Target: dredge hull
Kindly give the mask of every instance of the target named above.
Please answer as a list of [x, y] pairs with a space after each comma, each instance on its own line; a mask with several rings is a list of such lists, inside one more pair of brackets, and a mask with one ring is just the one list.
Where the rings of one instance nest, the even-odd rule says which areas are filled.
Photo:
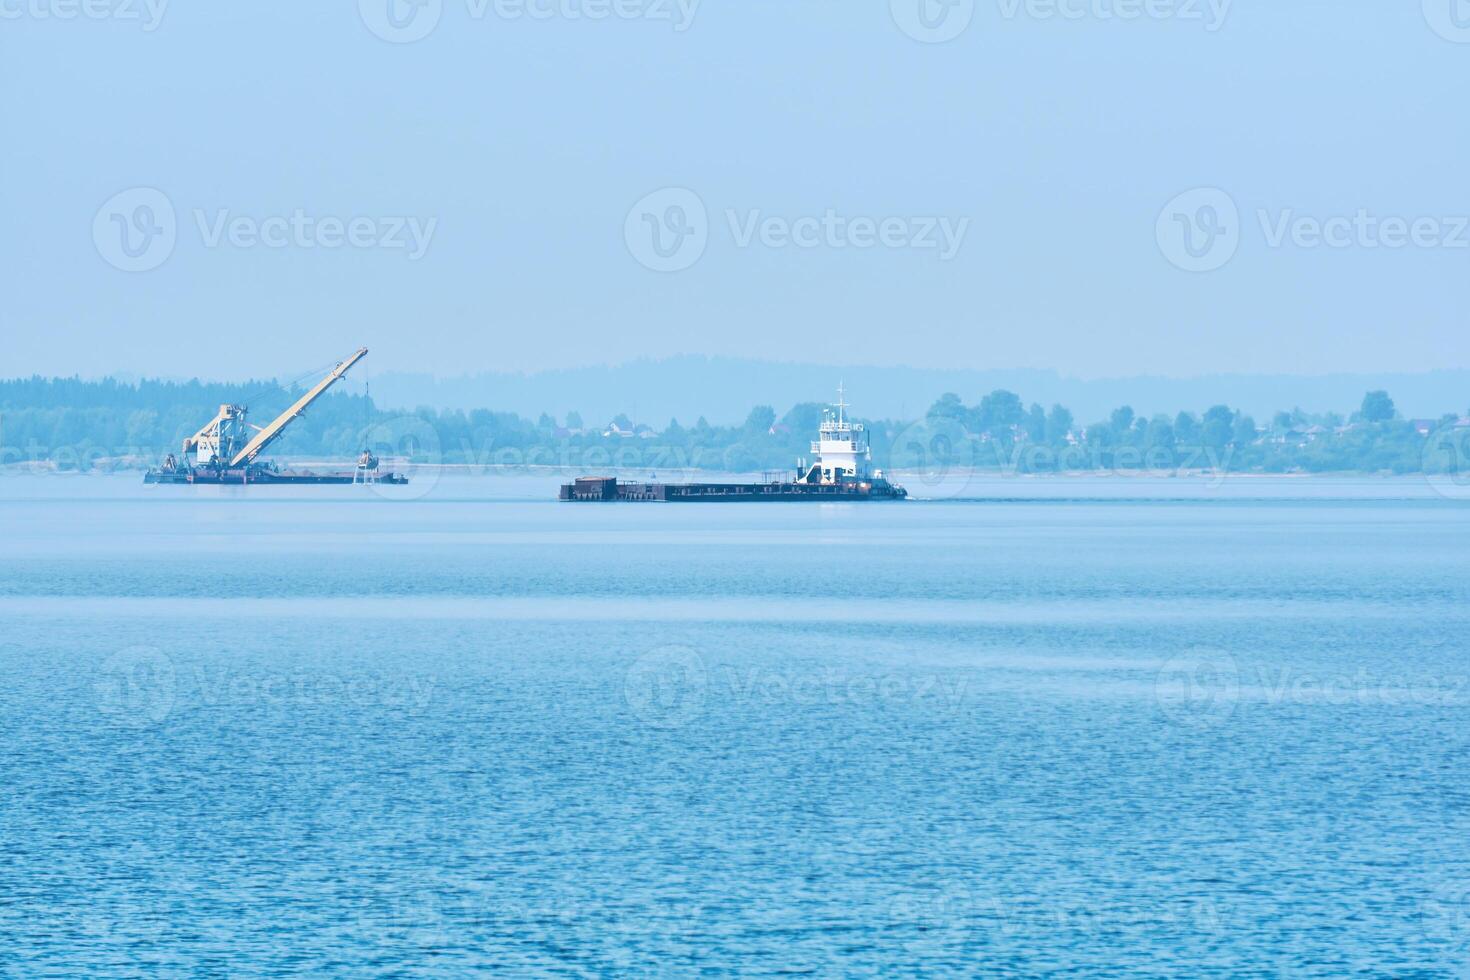
[[372, 477], [365, 481], [362, 474], [351, 472], [276, 471], [268, 470], [227, 469], [223, 470], [184, 470], [167, 471], [151, 470], [145, 473], [144, 484], [169, 485], [346, 485], [363, 482], [390, 485], [408, 484], [408, 479], [395, 473], [386, 473]]

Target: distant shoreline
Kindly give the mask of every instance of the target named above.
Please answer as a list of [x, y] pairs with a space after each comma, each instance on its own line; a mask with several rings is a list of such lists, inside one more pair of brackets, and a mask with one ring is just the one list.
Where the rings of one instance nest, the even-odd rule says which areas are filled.
[[[995, 468], [957, 468], [942, 472], [896, 469], [886, 471], [896, 483], [971, 480], [1020, 480], [1038, 482], [1086, 479], [1150, 480], [1327, 480], [1348, 478], [1424, 482], [1426, 474], [1359, 470], [1277, 473], [1205, 469], [1081, 469], [1047, 472], [1024, 472]], [[628, 480], [648, 480], [653, 475], [665, 482], [759, 482], [773, 471], [736, 471], [689, 468], [570, 467], [533, 464], [416, 463], [383, 461], [384, 469], [393, 466], [411, 473], [435, 471], [448, 475], [499, 477], [517, 476], [570, 478], [591, 475], [606, 475]], [[142, 473], [155, 464], [150, 461], [100, 459], [88, 470], [62, 469], [47, 461], [0, 463], [0, 475], [64, 476], [69, 477]], [[351, 460], [279, 457], [272, 461], [284, 469], [349, 470], [354, 464]]]

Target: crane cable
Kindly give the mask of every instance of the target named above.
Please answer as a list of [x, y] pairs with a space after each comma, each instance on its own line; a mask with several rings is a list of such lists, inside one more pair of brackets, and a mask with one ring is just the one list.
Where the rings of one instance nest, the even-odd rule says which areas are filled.
[[312, 378], [318, 378], [336, 367], [341, 361], [337, 360], [316, 368], [310, 369], [297, 377], [285, 382], [281, 382], [277, 379], [273, 379], [269, 382], [264, 382], [253, 388], [244, 391], [241, 396], [241, 402], [247, 406], [260, 395], [280, 391], [290, 393]]

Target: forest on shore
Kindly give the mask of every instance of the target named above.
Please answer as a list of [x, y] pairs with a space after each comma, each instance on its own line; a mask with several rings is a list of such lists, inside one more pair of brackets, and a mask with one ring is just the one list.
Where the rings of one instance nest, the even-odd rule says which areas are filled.
[[[1373, 391], [1342, 413], [1309, 413], [1287, 408], [1262, 421], [1222, 404], [1145, 417], [1124, 404], [1102, 419], [1078, 421], [1065, 406], [1030, 404], [1008, 390], [996, 390], [968, 402], [957, 393], [944, 393], [918, 420], [862, 419], [878, 466], [901, 470], [968, 468], [1026, 473], [1118, 470], [1301, 473], [1341, 472], [1438, 473], [1470, 471], [1470, 412], [1449, 411], [1434, 419], [1403, 419], [1387, 392]], [[801, 402], [780, 415], [769, 405], [754, 406], [741, 425], [712, 425], [702, 417], [688, 424], [672, 419], [658, 427], [628, 417], [585, 421], [575, 411], [559, 419], [546, 414], [534, 419], [492, 409], [391, 411], [377, 407], [368, 395], [335, 390], [320, 398], [269, 450], [273, 458], [349, 459], [363, 449], [417, 463], [665, 470], [704, 469], [734, 472], [790, 471], [798, 457], [808, 457], [826, 405]], [[301, 395], [300, 386], [267, 381], [245, 383], [87, 380], [34, 377], [0, 382], [0, 465], [28, 464], [61, 470], [150, 465], [172, 452], [224, 403], [249, 405], [251, 421], [263, 426]]]

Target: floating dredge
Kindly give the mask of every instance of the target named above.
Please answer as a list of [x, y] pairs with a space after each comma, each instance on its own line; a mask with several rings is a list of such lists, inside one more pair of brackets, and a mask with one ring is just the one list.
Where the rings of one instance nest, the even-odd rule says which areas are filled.
[[842, 387], [834, 411], [825, 410], [818, 441], [811, 443], [813, 461], [799, 460], [794, 480], [746, 484], [706, 483], [669, 484], [648, 482], [624, 482], [612, 477], [582, 477], [560, 487], [559, 499], [563, 501], [751, 502], [904, 500], [907, 490], [886, 480], [882, 470], [871, 470], [871, 449], [863, 426], [846, 420]]
[[211, 421], [183, 442], [181, 456], [168, 455], [160, 468], [148, 470], [143, 481], [147, 484], [244, 485], [249, 484], [282, 484], [305, 485], [366, 483], [407, 484], [408, 478], [394, 472], [379, 472], [379, 460], [365, 448], [352, 471], [322, 472], [282, 469], [268, 461], [258, 460], [259, 454], [278, 437], [300, 415], [369, 352], [362, 347], [339, 364], [291, 406], [263, 428], [247, 422], [247, 406], [225, 404]]

